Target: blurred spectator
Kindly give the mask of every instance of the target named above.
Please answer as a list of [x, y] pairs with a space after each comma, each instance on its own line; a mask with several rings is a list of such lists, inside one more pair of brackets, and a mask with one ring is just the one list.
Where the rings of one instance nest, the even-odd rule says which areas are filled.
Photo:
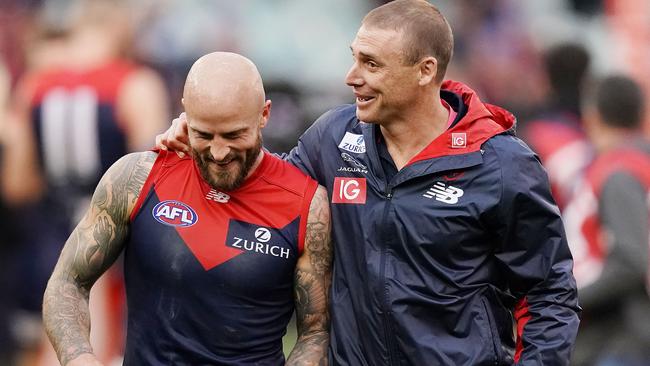
[[[10, 284], [11, 278], [8, 273], [7, 269], [11, 267], [11, 257], [9, 254], [13, 247], [12, 228], [10, 224], [11, 215], [7, 211], [4, 204], [4, 200], [0, 197], [0, 226], [0, 263], [0, 293], [6, 294], [10, 293]], [[11, 310], [13, 307], [13, 300], [12, 296], [2, 296], [0, 299], [0, 365], [13, 365], [13, 353], [15, 346], [10, 330], [10, 322]], [[6, 121], [10, 86], [10, 77], [2, 58], [0, 58], [0, 141], [4, 138], [2, 124]], [[2, 152], [0, 149], [0, 157]]]
[[585, 167], [592, 157], [591, 147], [583, 131], [580, 112], [580, 92], [589, 68], [590, 56], [588, 52], [582, 45], [575, 43], [562, 43], [549, 48], [544, 55], [544, 69], [550, 88], [546, 102], [539, 116], [530, 122], [522, 121], [519, 134], [539, 156], [549, 175], [553, 195], [559, 207], [563, 209], [573, 192]]
[[462, 0], [453, 2], [450, 22], [454, 31], [455, 42], [454, 59], [449, 72], [448, 78], [465, 82], [472, 86], [482, 95], [487, 102], [500, 105], [514, 113], [519, 119], [527, 117], [542, 100], [545, 92], [545, 86], [540, 69], [539, 55], [531, 40], [530, 34], [521, 31], [525, 26], [521, 5], [515, 0]]
[[[142, 0], [136, 2], [135, 12], [139, 22], [136, 34], [136, 55], [163, 74], [172, 98], [174, 113], [180, 112], [180, 95], [186, 75], [192, 63], [203, 54], [217, 50], [237, 52], [245, 55], [255, 62], [267, 84], [268, 91], [274, 104], [272, 116], [282, 113], [288, 120], [272, 117], [271, 124], [278, 127], [273, 133], [265, 132], [265, 144], [274, 152], [276, 146], [281, 148], [294, 136], [298, 136], [305, 128], [305, 124], [312, 121], [331, 105], [354, 101], [343, 81], [351, 58], [349, 48], [340, 46], [350, 43], [356, 34], [358, 21], [371, 7], [370, 1], [328, 0], [291, 0], [279, 1], [257, 0], [222, 1], [187, 0]], [[274, 85], [278, 85], [278, 93], [274, 92]], [[286, 132], [288, 136], [280, 136], [280, 132]], [[273, 95], [282, 99], [275, 102]]]
[[[23, 312], [16, 318], [22, 345], [30, 355], [39, 345], [41, 339], [40, 324], [40, 310], [44, 288], [61, 249], [99, 180], [106, 169], [126, 152], [149, 148], [156, 133], [164, 129], [169, 120], [168, 103], [163, 82], [154, 72], [134, 64], [126, 59], [130, 38], [129, 14], [124, 2], [117, 0], [50, 0], [45, 3], [26, 57], [30, 70], [18, 83], [13, 104], [14, 119], [4, 125], [2, 173], [1, 179], [3, 196], [19, 216], [20, 243], [19, 252], [14, 259], [18, 272], [12, 275], [20, 280], [13, 292]], [[108, 295], [121, 280], [109, 276], [94, 298], [107, 297], [107, 302], [100, 302], [92, 308], [104, 316], [94, 321], [93, 337], [99, 353], [111, 360], [123, 339], [118, 335], [105, 333], [108, 328], [121, 324], [116, 297]]]
[[575, 365], [609, 365], [632, 366], [650, 365], [650, 299], [647, 292], [648, 278], [650, 164], [650, 143], [640, 136], [645, 107], [643, 94], [638, 83], [624, 76], [609, 76], [586, 89], [584, 109], [585, 127], [599, 154], [587, 169], [583, 185], [567, 207], [565, 213], [567, 232], [575, 263], [574, 271], [579, 290], [579, 297], [583, 313], [573, 358]]
[[568, 0], [573, 10], [581, 14], [587, 15], [592, 15], [602, 10], [602, 4], [603, 0]]
[[[650, 1], [644, 0], [603, 0], [607, 27], [613, 41], [607, 51], [608, 60], [615, 66], [617, 70], [621, 70], [633, 76], [641, 84], [646, 96], [646, 103], [650, 103]], [[644, 129], [646, 136], [650, 136], [650, 119], [647, 115], [644, 122]]]
[[299, 137], [309, 126], [310, 116], [307, 116], [302, 107], [305, 102], [303, 96], [294, 85], [288, 82], [272, 82], [265, 84], [266, 97], [272, 101], [272, 113], [268, 123], [273, 128], [263, 129], [264, 147], [275, 153], [289, 152], [294, 146]]
[[42, 0], [0, 0], [0, 57], [4, 63], [10, 78], [9, 80], [12, 85], [17, 75], [21, 74], [24, 69], [23, 37], [25, 32], [29, 27], [32, 12], [36, 8]]

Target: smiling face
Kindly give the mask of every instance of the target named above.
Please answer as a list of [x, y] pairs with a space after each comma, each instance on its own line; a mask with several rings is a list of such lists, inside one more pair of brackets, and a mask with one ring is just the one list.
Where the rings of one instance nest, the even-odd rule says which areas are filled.
[[238, 116], [233, 118], [213, 119], [209, 120], [194, 118], [188, 113], [188, 129], [191, 155], [195, 161], [204, 180], [213, 188], [224, 191], [231, 191], [242, 185], [261, 153], [262, 142], [261, 129], [266, 121], [270, 107], [270, 102], [266, 103], [262, 114], [257, 113], [249, 116]]
[[240, 187], [248, 175], [255, 169], [263, 154], [261, 150], [262, 144], [261, 129], [265, 127], [270, 115], [271, 101], [265, 99], [261, 78], [254, 64], [242, 56], [230, 53], [215, 52], [202, 57], [192, 66], [185, 84], [183, 103], [188, 121], [188, 135], [191, 154], [204, 180], [212, 187], [224, 191], [230, 191]]
[[404, 42], [401, 31], [390, 29], [382, 29], [375, 27], [368, 27], [364, 25], [359, 30], [351, 46], [353, 58], [353, 63], [346, 77], [346, 83], [351, 86], [356, 97], [357, 117], [364, 122], [382, 124], [389, 123], [402, 115], [418, 97], [419, 88], [419, 63], [410, 64], [405, 61], [404, 52]]

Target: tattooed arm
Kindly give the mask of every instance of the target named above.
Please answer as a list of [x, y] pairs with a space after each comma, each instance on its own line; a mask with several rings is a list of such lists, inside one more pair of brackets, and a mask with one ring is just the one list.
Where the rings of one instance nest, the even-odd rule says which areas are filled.
[[146, 179], [156, 158], [156, 154], [152, 152], [130, 154], [120, 159], [108, 170], [99, 183], [92, 198], [90, 208], [67, 241], [45, 291], [43, 307], [43, 319], [46, 330], [62, 365], [100, 365], [93, 355], [89, 341], [90, 325], [88, 303], [90, 290], [94, 283], [116, 259], [122, 250], [128, 231], [129, 217]]
[[286, 366], [296, 366], [327, 365], [327, 350], [329, 343], [329, 320], [328, 305], [329, 289], [331, 278], [332, 250], [330, 235], [330, 211], [327, 193], [324, 187], [319, 186], [311, 202], [307, 224], [304, 249], [296, 265], [294, 284], [294, 292], [298, 334], [298, 340], [287, 361]]

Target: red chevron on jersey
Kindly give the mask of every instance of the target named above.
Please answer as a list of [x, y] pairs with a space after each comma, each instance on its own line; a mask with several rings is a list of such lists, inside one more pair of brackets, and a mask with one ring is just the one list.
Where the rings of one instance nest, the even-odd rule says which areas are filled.
[[[310, 179], [294, 167], [269, 154], [265, 154], [263, 161], [241, 187], [228, 193], [229, 199], [216, 201], [211, 187], [202, 179], [197, 167], [190, 158], [179, 159], [176, 155], [161, 151], [142, 192], [147, 192], [152, 189], [158, 201], [151, 214], [158, 224], [173, 227], [205, 270], [209, 270], [237, 256], [250, 251], [258, 253], [273, 255], [283, 252], [273, 243], [265, 244], [256, 238], [255, 231], [261, 228], [268, 231], [276, 238], [282, 237], [281, 231], [299, 217], [300, 219], [298, 244], [297, 251], [301, 250], [309, 205], [316, 187], [316, 182]], [[143, 202], [139, 202], [132, 218], [137, 214]], [[232, 225], [236, 225], [237, 231], [231, 233]], [[140, 197], [149, 196], [142, 193]]]
[[238, 189], [226, 192], [216, 191], [204, 181], [194, 161], [188, 157], [181, 159], [173, 153], [161, 150], [144, 185], [130, 219], [130, 234], [124, 250], [124, 268], [128, 308], [128, 331], [124, 357], [124, 365], [148, 365], [167, 364], [171, 358], [160, 359], [160, 350], [169, 350], [171, 355], [189, 365], [253, 364], [280, 365], [284, 363], [281, 340], [294, 309], [294, 273], [305, 236], [308, 211], [318, 184], [293, 166], [266, 152], [261, 163]]

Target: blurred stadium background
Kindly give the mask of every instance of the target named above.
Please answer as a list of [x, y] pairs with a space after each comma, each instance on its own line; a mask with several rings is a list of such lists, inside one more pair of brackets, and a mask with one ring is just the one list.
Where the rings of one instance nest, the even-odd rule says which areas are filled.
[[[351, 61], [349, 45], [364, 14], [370, 9], [384, 2], [376, 0], [96, 0], [121, 10], [112, 21], [113, 31], [121, 34], [119, 56], [149, 67], [162, 77], [168, 98], [167, 115], [174, 116], [181, 112], [180, 97], [185, 76], [194, 60], [205, 53], [217, 50], [238, 52], [250, 58], [258, 65], [273, 107], [269, 128], [264, 130], [265, 146], [275, 152], [288, 151], [314, 119], [334, 105], [353, 102], [353, 96], [343, 80]], [[568, 42], [584, 46], [590, 56], [590, 75], [619, 71], [631, 75], [650, 93], [650, 0], [431, 0], [448, 17], [455, 35], [455, 52], [447, 78], [463, 81], [479, 92], [484, 101], [506, 107], [516, 115], [521, 128], [547, 111], [555, 98], [553, 82], [545, 70], [545, 56], [550, 48]], [[99, 23], [107, 13], [84, 13], [81, 0], [0, 0], [0, 116], [11, 113], [23, 78], [31, 73], [69, 63], [74, 55], [57, 51], [57, 43], [80, 22]], [[2, 213], [0, 254], [0, 365], [52, 365], [42, 354], [38, 318], [29, 315], [14, 301], [12, 293], [27, 274], [17, 258], [22, 243], [21, 234], [9, 219], [17, 208], [3, 195]], [[292, 325], [288, 332], [286, 350], [296, 338]], [[0, 142], [12, 138], [0, 127]], [[645, 131], [650, 133], [650, 123], [645, 122]]]

